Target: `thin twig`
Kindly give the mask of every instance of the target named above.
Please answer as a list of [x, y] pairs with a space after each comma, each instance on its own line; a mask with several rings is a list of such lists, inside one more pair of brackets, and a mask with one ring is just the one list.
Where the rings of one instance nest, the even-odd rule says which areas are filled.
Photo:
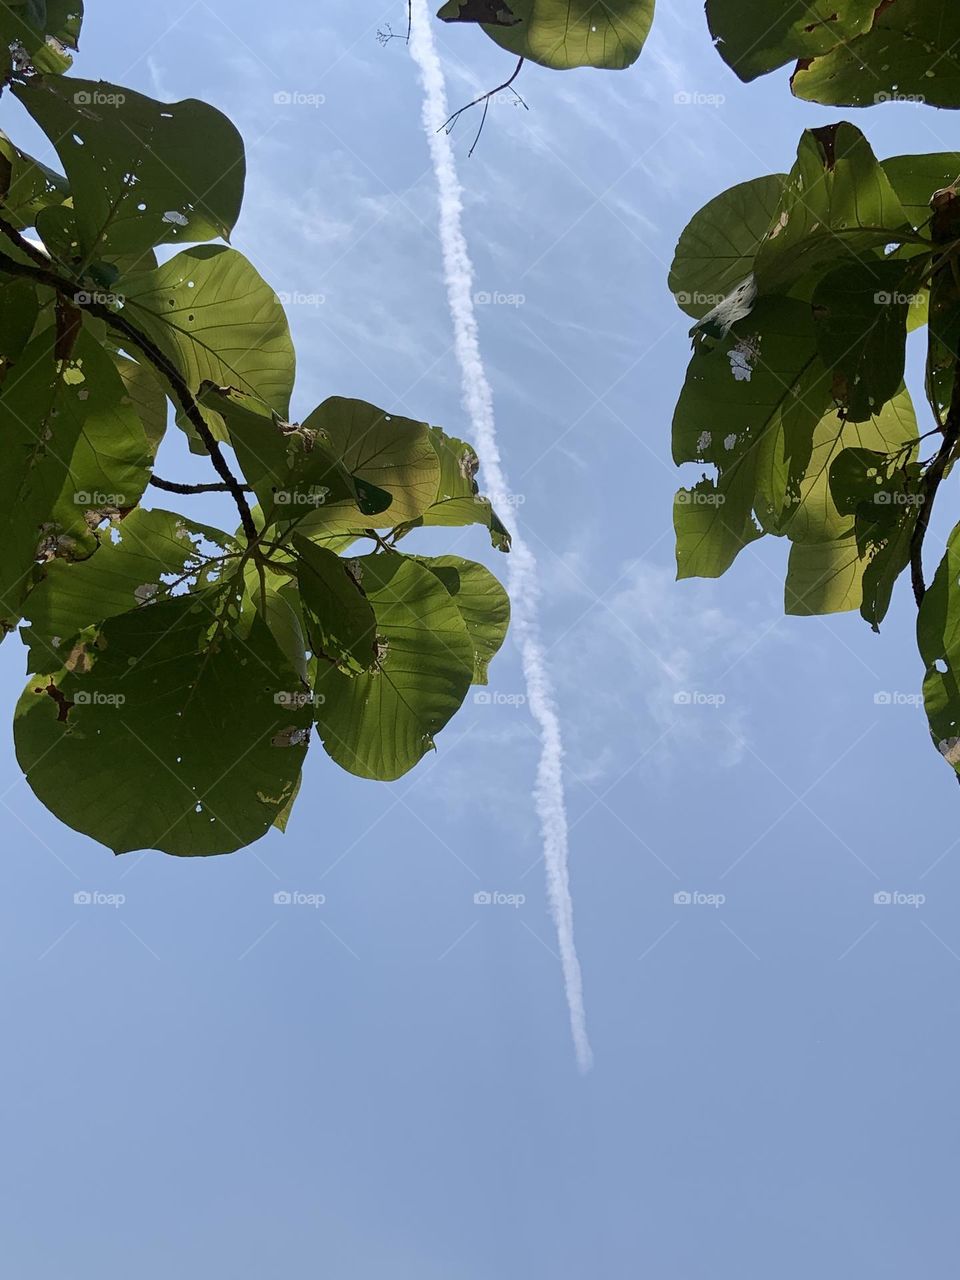
[[512, 86], [524, 64], [525, 58], [521, 56], [512, 74], [506, 81], [457, 110], [447, 119], [437, 132], [444, 130], [449, 134], [460, 116], [473, 107], [483, 103], [483, 111], [479, 128], [473, 143], [468, 153], [468, 158], [472, 156], [481, 136], [485, 122], [490, 101], [496, 94], [504, 90], [510, 90], [524, 109], [529, 110], [525, 101]]

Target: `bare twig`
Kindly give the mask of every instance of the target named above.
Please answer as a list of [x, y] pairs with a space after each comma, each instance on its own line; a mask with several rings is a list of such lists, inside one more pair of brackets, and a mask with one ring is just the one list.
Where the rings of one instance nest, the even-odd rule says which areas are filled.
[[481, 136], [486, 119], [490, 101], [495, 95], [505, 90], [509, 90], [525, 110], [529, 110], [525, 101], [512, 86], [524, 64], [525, 58], [521, 56], [512, 74], [506, 81], [457, 110], [448, 118], [440, 128], [449, 134], [461, 115], [475, 106], [483, 103], [483, 111], [479, 128], [468, 153], [468, 157], [472, 156]]

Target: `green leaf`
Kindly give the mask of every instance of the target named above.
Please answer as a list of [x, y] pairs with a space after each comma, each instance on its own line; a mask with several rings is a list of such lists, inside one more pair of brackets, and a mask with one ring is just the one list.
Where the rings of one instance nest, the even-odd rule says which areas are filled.
[[[791, 501], [785, 504], [777, 532], [784, 534], [793, 541], [809, 543], [835, 540], [850, 533], [858, 505], [866, 496], [861, 492], [853, 503], [842, 482], [838, 486], [837, 477], [847, 465], [840, 460], [866, 450], [885, 455], [916, 439], [918, 429], [910, 395], [902, 385], [898, 394], [887, 403], [879, 413], [862, 423], [845, 422], [834, 406], [824, 415], [814, 429], [810, 455]], [[916, 455], [916, 446], [903, 450], [900, 456], [905, 463]]]
[[196, 395], [204, 381], [235, 388], [246, 395], [257, 398], [286, 420], [295, 373], [295, 357], [286, 318], [275, 293], [242, 255], [227, 247], [206, 245], [183, 251], [155, 270], [129, 276], [124, 283], [125, 314], [173, 362]]
[[898, 156], [889, 158], [881, 162], [881, 166], [892, 184], [914, 228], [921, 228], [929, 224], [931, 217], [930, 202], [935, 193], [960, 181], [960, 151], [940, 153]]
[[168, 415], [168, 402], [163, 387], [149, 365], [129, 358], [121, 354], [114, 354], [114, 364], [123, 381], [128, 396], [142, 424], [151, 452], [154, 456], [165, 434]]
[[222, 416], [245, 477], [258, 497], [268, 524], [276, 521], [299, 522], [303, 516], [330, 503], [349, 504], [353, 523], [361, 522], [361, 516], [374, 514], [390, 506], [391, 495], [355, 479], [334, 451], [324, 433], [286, 422], [263, 404], [230, 388], [219, 388], [211, 384], [201, 384], [199, 402]]
[[351, 674], [369, 671], [377, 657], [376, 620], [373, 609], [350, 562], [296, 534], [293, 543], [298, 559], [298, 581], [310, 645], [313, 653], [321, 659], [333, 663], [340, 671]]
[[[605, 0], [601, 3], [561, 0], [451, 0], [440, 9], [438, 16], [446, 22], [480, 22], [486, 32], [497, 44], [515, 55], [554, 69], [567, 69], [586, 66], [618, 70], [630, 66], [639, 56], [653, 20], [654, 0]], [[494, 21], [482, 21], [489, 16]]]
[[5, 380], [0, 405], [0, 436], [5, 441], [6, 461], [0, 472], [0, 534], [6, 552], [0, 564], [0, 617], [7, 626], [19, 618], [19, 606], [31, 585], [38, 563], [60, 556], [69, 558], [87, 554], [96, 544], [91, 531], [104, 509], [134, 507], [148, 482], [150, 453], [142, 428], [109, 356], [91, 336], [80, 330], [69, 359], [56, 357], [56, 331], [50, 327], [32, 341]]
[[72, 62], [68, 49], [76, 50], [83, 16], [83, 0], [5, 0], [0, 6], [0, 46], [7, 48], [12, 45], [20, 46], [34, 69], [40, 72], [58, 74], [68, 69]]
[[960, 525], [950, 535], [945, 554], [924, 597], [918, 613], [917, 634], [920, 653], [926, 668], [923, 690], [925, 706], [933, 742], [949, 764], [960, 772], [960, 648]]
[[798, 65], [791, 82], [794, 93], [802, 99], [828, 104], [866, 106], [889, 101], [915, 101], [938, 107], [960, 107], [960, 8], [951, 0], [899, 0], [874, 5], [874, 20], [859, 37], [846, 43], [838, 40], [830, 51]]
[[706, 9], [709, 28], [722, 58], [743, 81], [750, 81], [789, 62], [828, 52], [842, 41], [849, 41], [869, 28], [879, 0], [707, 0]]
[[[374, 502], [378, 510], [371, 513], [367, 525], [384, 530], [418, 519], [436, 498], [440, 476], [440, 461], [432, 445], [426, 424], [388, 413], [364, 401], [332, 396], [320, 405], [303, 421], [302, 430], [317, 435], [359, 485], [375, 495], [385, 492], [392, 499], [387, 506]], [[356, 503], [338, 498], [334, 492], [323, 506], [308, 514], [298, 526], [301, 532], [328, 534], [356, 529], [358, 521]]]
[[22, 354], [34, 330], [39, 314], [39, 301], [36, 287], [28, 281], [20, 279], [0, 286], [0, 386]]
[[674, 500], [674, 521], [678, 580], [693, 577], [717, 578], [725, 573], [741, 550], [763, 535], [753, 517], [755, 486], [756, 454], [747, 454], [740, 467], [716, 483], [706, 478], [692, 488], [678, 490]]
[[679, 239], [667, 284], [681, 309], [695, 318], [703, 317], [731, 294], [752, 272], [757, 249], [778, 215], [781, 193], [787, 176], [777, 174], [758, 178], [736, 185], [712, 200], [693, 217]]
[[169, 511], [138, 507], [122, 519], [115, 517], [101, 534], [99, 549], [90, 558], [76, 563], [56, 559], [43, 566], [43, 577], [27, 599], [22, 613], [30, 626], [20, 632], [30, 651], [30, 670], [50, 670], [62, 666], [79, 632], [104, 620], [165, 599], [168, 595], [210, 586], [223, 571], [226, 558], [240, 559], [241, 547], [228, 535]]
[[404, 536], [414, 528], [424, 526], [463, 527], [479, 523], [489, 530], [492, 545], [499, 551], [510, 551], [511, 535], [494, 510], [489, 499], [481, 495], [475, 477], [479, 467], [479, 458], [468, 443], [448, 435], [440, 427], [430, 426], [428, 430], [429, 438], [440, 462], [440, 476], [434, 500], [421, 516], [398, 527], [397, 538]]
[[835, 402], [851, 422], [865, 422], [896, 394], [902, 383], [905, 364], [908, 309], [921, 273], [909, 263], [890, 260], [854, 263], [837, 268], [819, 281], [812, 299], [820, 356], [833, 375], [832, 389]]
[[49, 206], [60, 206], [69, 196], [69, 187], [65, 178], [17, 148], [4, 133], [0, 130], [0, 203], [5, 218], [20, 231], [35, 225], [38, 214]]
[[14, 92], [57, 149], [72, 190], [75, 218], [84, 263], [138, 253], [164, 243], [228, 238], [239, 213], [243, 192], [245, 165], [242, 139], [231, 122], [214, 108], [192, 99], [167, 105], [108, 82], [55, 78], [14, 86]]
[[488, 680], [488, 666], [503, 644], [508, 629], [510, 617], [510, 602], [506, 591], [490, 571], [483, 565], [454, 556], [418, 557], [416, 558], [440, 580], [457, 606], [474, 646], [474, 684], [485, 685]]
[[392, 552], [366, 556], [351, 562], [376, 616], [377, 659], [371, 671], [349, 677], [326, 663], [319, 664], [316, 687], [318, 728], [327, 753], [346, 770], [361, 777], [395, 780], [411, 769], [434, 745], [434, 737], [458, 710], [474, 677], [475, 648], [459, 608], [437, 576], [413, 559]]
[[219, 627], [231, 593], [223, 587], [173, 599], [107, 619], [89, 650], [85, 668], [32, 678], [17, 707], [14, 733], [18, 759], [36, 796], [66, 824], [121, 852], [150, 847], [183, 857], [231, 852], [263, 836], [284, 810], [297, 784], [309, 734], [310, 708], [290, 696], [301, 687], [262, 620], [257, 618], [241, 640], [228, 617]]
[[803, 132], [796, 162], [784, 186], [780, 210], [756, 255], [756, 278], [761, 293], [785, 290], [807, 275], [862, 257], [915, 233], [894, 190], [861, 132], [850, 124], [842, 123]]
[[790, 552], [785, 588], [785, 611], [788, 615], [811, 616], [858, 609], [863, 599], [862, 580], [864, 567], [854, 534], [845, 538], [821, 543], [793, 543]]

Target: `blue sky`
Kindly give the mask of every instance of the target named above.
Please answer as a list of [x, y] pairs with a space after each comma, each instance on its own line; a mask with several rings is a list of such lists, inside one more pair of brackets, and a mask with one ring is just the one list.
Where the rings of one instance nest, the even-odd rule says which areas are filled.
[[[478, 291], [514, 297], [478, 308], [504, 455], [524, 533], [541, 562], [543, 629], [564, 722], [577, 937], [596, 1067], [585, 1079], [576, 1072], [530, 794], [538, 752], [514, 649], [492, 666], [490, 705], [468, 703], [418, 771], [390, 787], [348, 778], [315, 745], [290, 830], [229, 858], [185, 861], [148, 853], [117, 858], [55, 822], [20, 780], [8, 733], [2, 740], [4, 1117], [0, 1217], [7, 1271], [21, 1279], [322, 1276], [327, 1280], [583, 1280], [945, 1276], [953, 1273], [960, 994], [960, 793], [927, 741], [910, 596], [903, 583], [879, 638], [856, 617], [782, 618], [783, 544], [769, 538], [749, 549], [720, 583], [673, 582], [669, 423], [689, 353], [688, 326], [665, 288], [674, 242], [691, 213], [733, 182], [789, 167], [801, 130], [841, 114], [792, 100], [783, 74], [742, 87], [713, 52], [698, 4], [663, 3], [642, 61], [624, 74], [524, 72], [518, 84], [530, 111], [497, 101], [472, 160], [473, 118], [455, 130]], [[436, 231], [436, 204], [415, 73], [401, 40], [379, 46], [377, 27], [404, 28], [405, 5], [336, 0], [143, 5], [91, 0], [76, 70], [165, 98], [202, 97], [228, 112], [248, 142], [248, 195], [234, 242], [290, 301], [299, 359], [298, 417], [330, 394], [358, 396], [462, 433], [465, 427]], [[880, 155], [958, 147], [952, 115], [894, 103], [852, 115]], [[436, 30], [454, 106], [498, 81], [511, 61], [467, 27]], [[421, 540], [504, 567], [476, 530]], [[9, 708], [23, 683], [23, 652], [9, 639], [0, 654]], [[3, 125], [41, 154], [44, 146], [6, 100]], [[162, 472], [182, 478], [196, 463], [171, 439]], [[942, 545], [957, 482], [947, 482], [930, 546]], [[922, 906], [873, 904], [881, 891], [924, 895]], [[474, 905], [479, 891], [525, 896], [522, 905]], [[81, 891], [124, 896], [122, 905], [74, 905]], [[326, 900], [276, 906], [279, 891]], [[212, 499], [197, 514], [231, 520]], [[278, 92], [324, 100], [274, 103]], [[714, 897], [678, 907], [679, 892]]]

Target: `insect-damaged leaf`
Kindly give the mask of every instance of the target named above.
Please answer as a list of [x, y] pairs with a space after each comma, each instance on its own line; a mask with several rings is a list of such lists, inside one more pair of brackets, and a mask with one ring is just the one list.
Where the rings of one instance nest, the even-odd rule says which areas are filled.
[[175, 598], [108, 619], [90, 645], [87, 668], [32, 677], [18, 705], [15, 724], [16, 755], [34, 792], [62, 821], [119, 852], [149, 847], [185, 857], [229, 852], [262, 837], [284, 809], [296, 785], [308, 741], [311, 712], [298, 677], [287, 664], [265, 624], [257, 617], [241, 639], [231, 616], [229, 592], [221, 587]]
[[849, 41], [869, 28], [879, 0], [707, 0], [706, 9], [710, 30], [720, 55], [742, 80], [748, 81], [797, 59], [807, 58], [829, 51], [842, 41]]
[[242, 139], [232, 123], [216, 109], [193, 99], [165, 105], [119, 85], [55, 76], [16, 86], [12, 89], [57, 149], [73, 194], [74, 218], [84, 263], [140, 253], [162, 243], [228, 238], [238, 215], [243, 193], [245, 165]]
[[263, 402], [283, 418], [287, 418], [294, 379], [295, 357], [285, 314], [274, 291], [241, 254], [224, 246], [203, 245], [180, 252], [155, 270], [137, 273], [124, 279], [125, 316], [148, 336], [173, 363], [195, 395], [204, 382], [236, 389]]

